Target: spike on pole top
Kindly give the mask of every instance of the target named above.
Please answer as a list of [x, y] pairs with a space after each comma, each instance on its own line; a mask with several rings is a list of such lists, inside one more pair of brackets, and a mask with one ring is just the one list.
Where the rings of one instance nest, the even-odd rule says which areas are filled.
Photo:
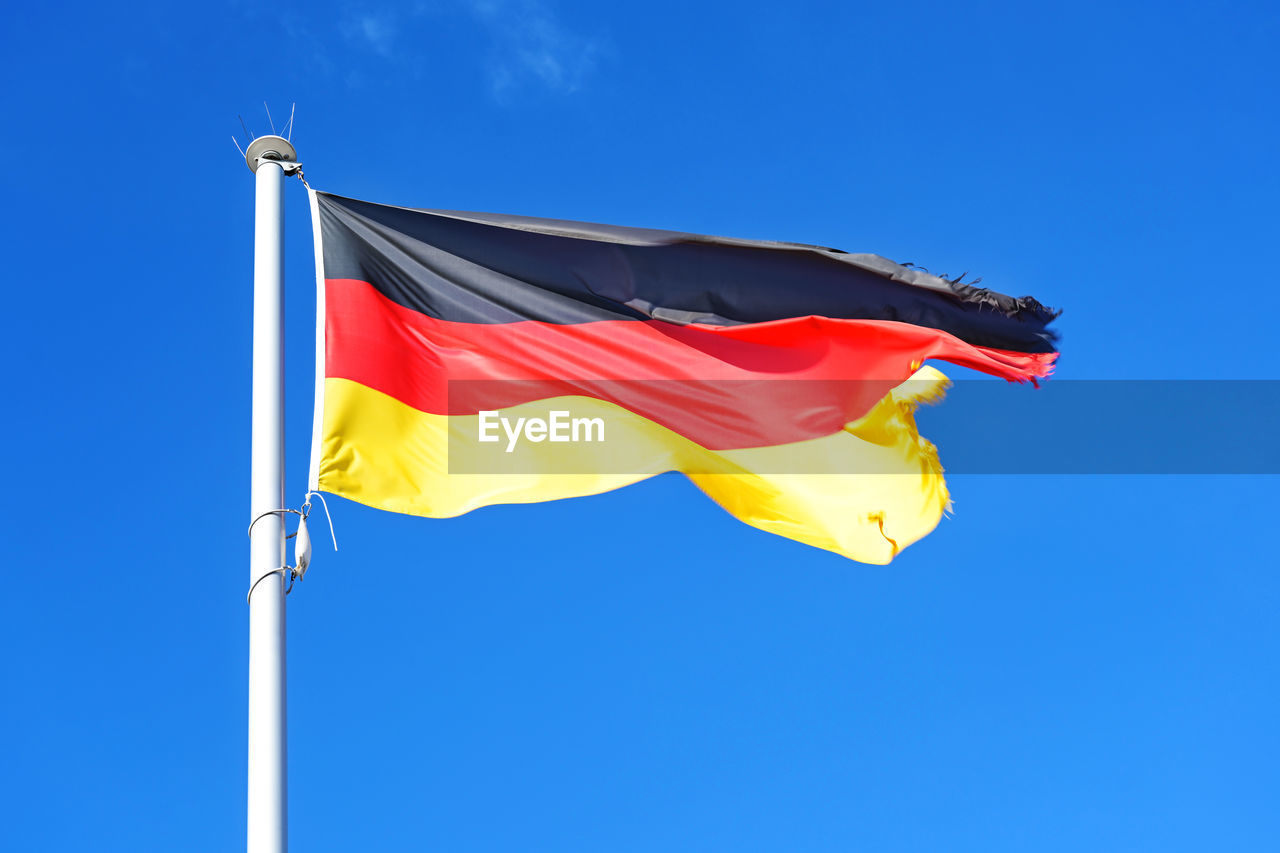
[[277, 135], [268, 105], [264, 102], [264, 107], [272, 133], [257, 137], [253, 135], [242, 117], [238, 117], [242, 128], [250, 141], [246, 152], [233, 134], [232, 138], [251, 172], [256, 173], [262, 162], [274, 162], [280, 165], [285, 175], [302, 175], [301, 165], [297, 160], [297, 153], [291, 142], [296, 106], [296, 102], [291, 108], [289, 119]]
[[291, 174], [298, 171], [297, 154], [295, 149], [290, 142], [281, 136], [271, 135], [264, 135], [252, 140], [247, 149], [245, 156], [246, 163], [251, 172], [256, 172], [263, 161], [271, 161], [278, 162], [284, 168], [285, 174]]

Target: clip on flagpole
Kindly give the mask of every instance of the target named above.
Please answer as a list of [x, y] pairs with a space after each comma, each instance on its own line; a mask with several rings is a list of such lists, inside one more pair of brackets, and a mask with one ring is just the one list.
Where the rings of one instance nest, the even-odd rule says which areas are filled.
[[[251, 604], [253, 593], [259, 583], [274, 574], [279, 573], [283, 576], [287, 571], [289, 578], [289, 584], [283, 594], [288, 595], [291, 591], [295, 580], [301, 577], [297, 567], [285, 565], [270, 569], [262, 573], [257, 579], [252, 582], [246, 595], [246, 603]], [[249, 525], [247, 533], [252, 540], [253, 530], [258, 522], [265, 518], [276, 515], [282, 516], [292, 513], [300, 516], [300, 525], [299, 530], [285, 536], [285, 540], [297, 538], [301, 532], [305, 537], [305, 524], [306, 514], [293, 509], [276, 509], [265, 511], [257, 516]], [[306, 537], [306, 562], [309, 563], [309, 537]], [[302, 562], [296, 553], [297, 562]], [[295, 545], [295, 553], [299, 547]]]
[[276, 567], [266, 571], [253, 581], [246, 596], [247, 603], [251, 601], [253, 591], [261, 581], [275, 573], [289, 573], [289, 586], [285, 591], [285, 596], [291, 592], [294, 581], [303, 579], [311, 560], [311, 542], [307, 522], [311, 508], [310, 497], [314, 495], [320, 498], [330, 529], [334, 550], [338, 550], [332, 519], [324, 497], [320, 492], [310, 491], [306, 494], [301, 510], [286, 508], [267, 510], [261, 513], [250, 523], [247, 533], [251, 539], [255, 525], [265, 518], [278, 515], [282, 517], [288, 514], [299, 515], [299, 524], [296, 531], [285, 536], [285, 540], [294, 539], [295, 564]]

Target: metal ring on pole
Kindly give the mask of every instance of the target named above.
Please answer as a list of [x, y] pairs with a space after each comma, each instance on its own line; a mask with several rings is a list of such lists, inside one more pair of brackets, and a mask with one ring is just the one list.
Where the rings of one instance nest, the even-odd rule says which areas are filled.
[[297, 576], [296, 571], [291, 567], [285, 566], [268, 571], [255, 580], [246, 594], [246, 604], [250, 604], [252, 594], [260, 582], [271, 575], [279, 573], [289, 572], [290, 583], [284, 594], [287, 595], [291, 592], [294, 581]]
[[[304, 521], [309, 514], [297, 510], [287, 509], [276, 509], [267, 511], [262, 513], [251, 522], [248, 528], [247, 535], [251, 538], [254, 525], [264, 518], [270, 515], [277, 514], [282, 515], [288, 513], [299, 515]], [[286, 535], [286, 539], [294, 538], [297, 534], [295, 533]]]

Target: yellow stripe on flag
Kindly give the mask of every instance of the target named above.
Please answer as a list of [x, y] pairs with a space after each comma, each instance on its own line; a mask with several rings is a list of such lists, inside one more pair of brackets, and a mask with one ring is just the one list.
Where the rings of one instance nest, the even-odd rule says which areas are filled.
[[504, 409], [489, 418], [491, 436], [495, 416], [516, 424], [519, 418], [543, 418], [556, 409], [585, 420], [600, 418], [604, 441], [559, 442], [522, 440], [512, 443], [500, 428], [497, 441], [480, 442], [480, 415], [429, 415], [352, 380], [325, 379], [319, 488], [376, 508], [435, 518], [452, 517], [490, 504], [538, 502], [601, 493], [668, 471], [680, 471], [726, 510], [747, 524], [867, 563], [884, 564], [936, 526], [948, 504], [948, 493], [933, 445], [919, 436], [913, 417], [917, 404], [940, 397], [949, 381], [939, 371], [927, 366], [880, 401], [868, 414], [831, 436], [772, 447], [712, 451], [612, 403], [579, 396], [532, 402]]

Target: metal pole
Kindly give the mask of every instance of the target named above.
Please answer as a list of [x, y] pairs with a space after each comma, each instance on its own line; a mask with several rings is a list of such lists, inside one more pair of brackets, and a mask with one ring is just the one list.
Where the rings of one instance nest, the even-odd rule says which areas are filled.
[[284, 419], [283, 188], [285, 171], [278, 161], [296, 161], [292, 146], [277, 137], [262, 137], [251, 143], [246, 159], [256, 175], [256, 203], [254, 268], [252, 430], [250, 520], [256, 519], [250, 533], [250, 555], [247, 825], [248, 853], [284, 853], [287, 849], [287, 776], [286, 753], [285, 572], [272, 572], [285, 566], [285, 528], [283, 515], [270, 512], [284, 507]]

